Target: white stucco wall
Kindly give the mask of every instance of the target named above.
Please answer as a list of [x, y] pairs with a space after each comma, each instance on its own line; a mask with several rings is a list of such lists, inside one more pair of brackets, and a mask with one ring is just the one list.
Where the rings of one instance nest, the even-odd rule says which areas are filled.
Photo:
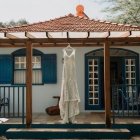
[[[60, 95], [61, 88], [62, 66], [63, 66], [62, 61], [63, 54], [62, 53], [62, 49], [64, 48], [58, 48], [52, 47], [54, 48], [35, 48], [46, 54], [56, 53], [57, 55], [57, 84], [53, 84], [37, 85], [33, 85], [33, 94], [32, 92], [33, 98], [33, 113], [40, 113], [45, 112], [45, 108], [57, 104], [56, 99], [51, 98], [55, 95]], [[86, 111], [84, 110], [85, 104], [85, 59], [84, 57], [85, 53], [86, 53], [99, 48], [100, 47], [77, 47], [76, 50], [76, 63], [77, 79], [80, 96], [81, 100], [80, 107], [80, 111], [82, 112]], [[18, 49], [16, 48], [0, 48], [0, 54], [10, 54], [14, 51]], [[126, 49], [127, 49], [140, 53], [140, 47], [136, 47], [132, 46], [134, 47], [122, 47]]]

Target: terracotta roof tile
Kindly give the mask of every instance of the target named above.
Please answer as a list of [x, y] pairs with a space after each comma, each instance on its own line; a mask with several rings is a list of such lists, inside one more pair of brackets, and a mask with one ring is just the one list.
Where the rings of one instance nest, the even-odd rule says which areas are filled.
[[30, 24], [25, 25], [21, 26], [12, 27], [8, 28], [0, 28], [0, 32], [48, 32], [46, 31], [55, 32], [86, 32], [91, 31], [95, 32], [110, 31], [140, 31], [140, 27], [136, 26], [134, 26], [126, 24], [119, 24], [105, 21], [97, 20], [91, 20], [86, 18], [80, 18], [71, 14], [68, 15], [63, 17], [56, 18], [48, 21], [47, 21]]

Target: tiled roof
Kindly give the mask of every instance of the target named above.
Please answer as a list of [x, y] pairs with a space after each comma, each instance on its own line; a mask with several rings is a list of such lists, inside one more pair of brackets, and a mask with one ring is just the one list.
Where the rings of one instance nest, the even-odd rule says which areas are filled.
[[51, 20], [37, 23], [24, 25], [25, 26], [20, 26], [8, 28], [0, 28], [0, 32], [48, 32], [46, 31], [51, 32], [92, 32], [90, 31], [97, 32], [114, 31], [140, 31], [140, 27], [139, 26], [135, 26], [124, 24], [120, 24], [109, 22], [98, 20], [91, 20], [87, 18], [82, 18], [75, 16], [71, 14], [69, 14], [69, 15]]

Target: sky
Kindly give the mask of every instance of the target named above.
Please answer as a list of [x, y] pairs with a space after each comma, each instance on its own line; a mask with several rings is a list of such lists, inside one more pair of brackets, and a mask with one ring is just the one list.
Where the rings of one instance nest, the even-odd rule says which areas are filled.
[[85, 8], [85, 12], [90, 18], [91, 19], [105, 19], [105, 13], [104, 15], [101, 11], [105, 5], [97, 2], [99, 0], [0, 0], [0, 22], [8, 22], [12, 20], [17, 21], [20, 19], [25, 19], [30, 23], [38, 22], [40, 21], [44, 21], [64, 16], [69, 14], [70, 13], [76, 15], [76, 7], [78, 4], [82, 4]]

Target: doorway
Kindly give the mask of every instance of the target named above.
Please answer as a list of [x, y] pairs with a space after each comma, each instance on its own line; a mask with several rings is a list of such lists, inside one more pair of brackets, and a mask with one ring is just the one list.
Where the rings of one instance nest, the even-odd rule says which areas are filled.
[[[101, 50], [97, 50], [87, 53], [85, 56], [85, 109], [88, 110], [104, 110], [104, 64], [103, 53], [103, 49], [99, 49]], [[127, 50], [116, 48], [114, 49], [110, 49], [110, 80], [111, 88], [113, 84], [114, 85], [125, 84], [125, 85], [132, 84], [136, 84], [139, 78], [138, 75], [139, 64], [138, 63], [138, 54], [134, 52]], [[135, 72], [135, 76], [134, 74]]]
[[[110, 60], [110, 79], [111, 89], [109, 90], [112, 90], [112, 85], [116, 85], [123, 84], [123, 79], [124, 75], [123, 68], [123, 61], [122, 57], [111, 57]], [[102, 57], [101, 62], [101, 78], [100, 80], [102, 81], [100, 86], [101, 88], [101, 108], [103, 111], [104, 107], [104, 61]], [[112, 98], [111, 99], [111, 104], [112, 102]], [[112, 97], [112, 95], [110, 96]]]

